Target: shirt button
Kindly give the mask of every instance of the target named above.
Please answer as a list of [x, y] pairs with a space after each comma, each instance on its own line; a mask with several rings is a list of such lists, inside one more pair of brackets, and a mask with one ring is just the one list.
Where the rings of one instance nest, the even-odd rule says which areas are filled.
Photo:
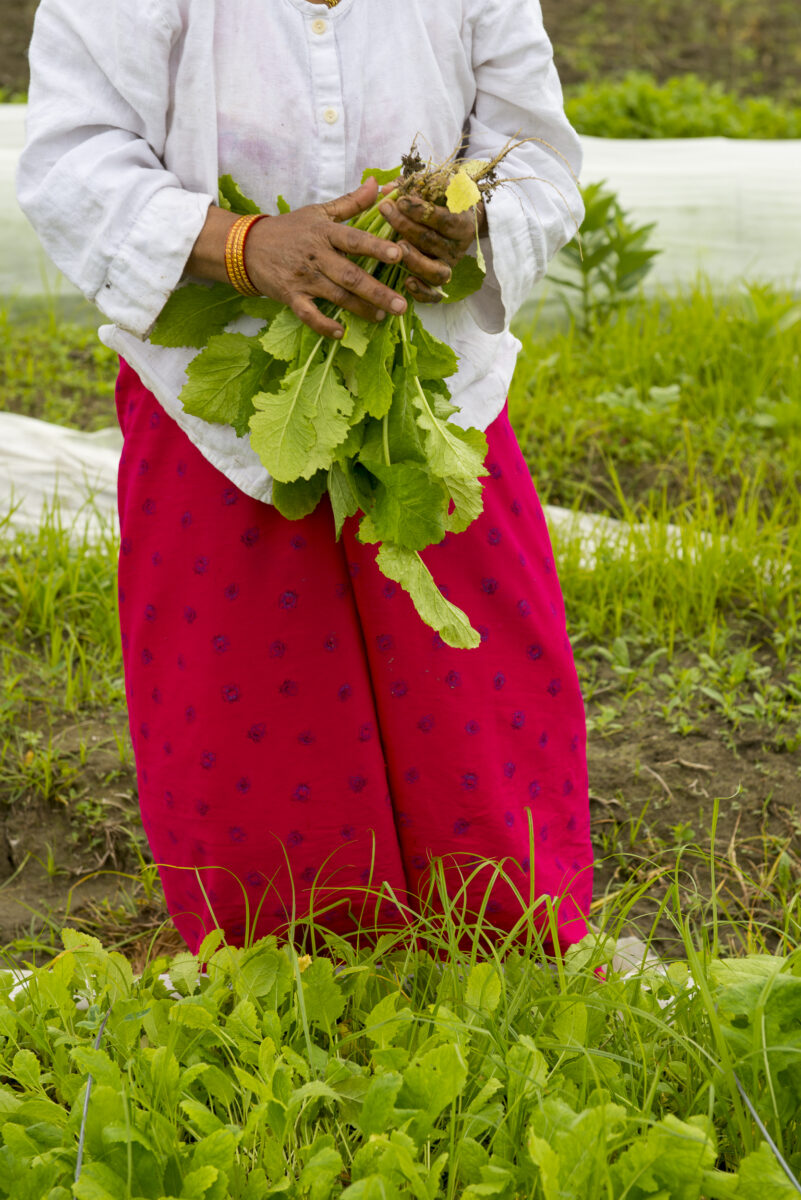
[[319, 35], [324, 33], [327, 29], [327, 22], [322, 19], [315, 19], [312, 23], [311, 29], [314, 33]]
[[330, 107], [323, 112], [324, 119], [330, 126], [337, 122], [339, 115], [337, 109]]

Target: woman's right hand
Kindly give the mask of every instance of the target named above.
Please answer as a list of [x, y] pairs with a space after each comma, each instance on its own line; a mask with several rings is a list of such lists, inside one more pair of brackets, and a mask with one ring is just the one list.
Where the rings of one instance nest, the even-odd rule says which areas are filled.
[[399, 313], [406, 311], [407, 303], [401, 295], [383, 284], [351, 260], [357, 257], [368, 256], [389, 264], [401, 262], [403, 252], [395, 243], [342, 224], [368, 209], [377, 201], [378, 186], [373, 178], [352, 192], [323, 204], [308, 205], [292, 212], [257, 222], [249, 233], [245, 247], [245, 263], [249, 278], [262, 294], [289, 306], [297, 316], [318, 334], [329, 337], [341, 337], [344, 331], [339, 323], [323, 315], [314, 303], [314, 299], [323, 299], [371, 321], [381, 321], [388, 311]]

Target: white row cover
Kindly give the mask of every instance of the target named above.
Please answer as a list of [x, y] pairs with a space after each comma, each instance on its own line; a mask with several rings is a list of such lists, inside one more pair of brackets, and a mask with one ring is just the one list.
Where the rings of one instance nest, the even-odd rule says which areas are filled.
[[[605, 180], [637, 223], [657, 222], [652, 243], [663, 250], [645, 286], [691, 284], [700, 270], [717, 286], [729, 286], [747, 278], [801, 289], [801, 141], [761, 141], [722, 139], [622, 140], [582, 137], [585, 156], [582, 184]], [[47, 260], [16, 201], [14, 181], [17, 160], [24, 141], [25, 105], [0, 105], [0, 297], [74, 291]]]
[[[35, 531], [57, 503], [62, 527], [71, 530], [76, 538], [96, 539], [117, 534], [116, 482], [123, 437], [117, 428], [85, 433], [20, 415], [0, 412], [0, 538], [12, 536], [15, 530]], [[610, 518], [574, 512], [564, 508], [544, 506], [550, 532], [562, 540], [580, 542], [580, 563], [590, 567], [600, 546], [623, 549], [642, 529]], [[666, 534], [667, 544], [681, 554], [680, 530], [668, 525]]]

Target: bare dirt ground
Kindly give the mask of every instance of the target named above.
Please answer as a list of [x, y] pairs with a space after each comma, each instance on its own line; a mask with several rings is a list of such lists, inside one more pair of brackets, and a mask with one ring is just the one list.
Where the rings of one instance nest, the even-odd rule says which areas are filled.
[[[712, 886], [709, 864], [714, 803], [720, 801], [715, 843], [717, 862], [715, 883], [721, 914], [740, 924], [740, 931], [722, 929], [723, 946], [743, 951], [749, 927], [776, 921], [776, 878], [780, 866], [797, 879], [801, 870], [801, 756], [770, 744], [756, 728], [736, 734], [710, 716], [685, 735], [670, 731], [653, 697], [640, 704], [630, 702], [613, 732], [589, 736], [589, 762], [596, 900], [635, 883], [644, 888], [625, 930], [647, 936], [665, 894], [677, 877], [683, 910], [698, 930], [707, 923]], [[128, 954], [141, 965], [156, 934], [155, 948], [171, 954], [184, 947], [166, 912], [158, 883], [150, 899], [133, 876], [139, 872], [138, 848], [145, 863], [153, 862], [140, 823], [133, 767], [121, 766], [114, 736], [128, 738], [124, 712], [97, 713], [53, 731], [61, 777], [70, 779], [69, 795], [36, 796], [32, 790], [8, 805], [0, 795], [0, 946], [23, 936], [38, 938], [46, 961], [47, 930], [67, 923], [90, 930], [105, 940], [124, 936]], [[656, 947], [661, 953], [681, 955], [680, 941], [669, 916], [658, 918]], [[778, 950], [781, 938], [762, 928], [767, 944]], [[52, 848], [57, 874], [47, 874], [48, 847]], [[588, 702], [588, 717], [598, 715], [600, 702]], [[677, 847], [687, 845], [677, 868]]]

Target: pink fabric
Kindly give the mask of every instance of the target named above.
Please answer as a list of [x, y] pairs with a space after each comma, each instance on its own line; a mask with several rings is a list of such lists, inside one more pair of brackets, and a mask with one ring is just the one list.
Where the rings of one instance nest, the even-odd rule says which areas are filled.
[[[375, 548], [358, 544], [352, 519], [337, 544], [327, 499], [311, 516], [294, 523], [240, 491], [206, 461], [124, 362], [116, 390], [124, 447], [119, 473], [121, 626], [128, 702], [142, 817], [175, 925], [193, 952], [217, 923], [232, 944], [286, 929], [294, 907], [340, 933], [401, 920], [392, 899], [414, 911], [427, 888], [429, 858], [443, 855], [451, 896], [476, 857], [501, 860], [511, 883], [495, 881], [485, 910], [498, 930], [510, 930], [534, 897], [558, 896], [558, 936], [562, 949], [585, 936], [592, 882], [584, 709], [565, 623], [564, 607], [542, 508], [505, 411], [491, 424], [484, 513], [465, 533], [450, 536], [423, 556], [447, 596], [465, 610], [483, 637], [478, 650], [451, 650], [417, 615], [407, 595], [376, 570]], [[468, 912], [479, 911], [492, 876], [486, 868], [463, 891]], [[368, 895], [383, 883], [392, 889], [388, 899]]]

